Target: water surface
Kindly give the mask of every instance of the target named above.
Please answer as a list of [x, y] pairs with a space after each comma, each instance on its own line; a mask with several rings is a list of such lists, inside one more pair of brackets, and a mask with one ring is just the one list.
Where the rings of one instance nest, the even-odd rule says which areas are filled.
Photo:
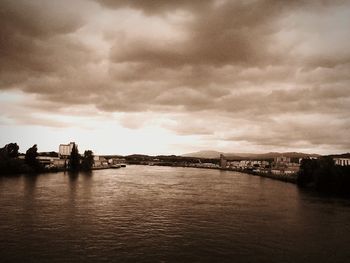
[[311, 192], [299, 190], [295, 185], [235, 172], [203, 169], [141, 166], [128, 166], [127, 168], [112, 170], [101, 170], [74, 175], [66, 173], [43, 174], [38, 176], [0, 177], [0, 262], [150, 262], [350, 262], [350, 200], [325, 197]]

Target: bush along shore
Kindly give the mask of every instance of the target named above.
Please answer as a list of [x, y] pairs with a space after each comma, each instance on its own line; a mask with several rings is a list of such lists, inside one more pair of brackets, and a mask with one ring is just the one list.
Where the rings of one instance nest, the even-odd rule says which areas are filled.
[[322, 157], [318, 159], [306, 159], [302, 160], [299, 173], [298, 172], [297, 183], [300, 187], [307, 188], [312, 188], [319, 192], [330, 194], [336, 194], [350, 197], [350, 166], [345, 166], [335, 165], [334, 160], [330, 157]]

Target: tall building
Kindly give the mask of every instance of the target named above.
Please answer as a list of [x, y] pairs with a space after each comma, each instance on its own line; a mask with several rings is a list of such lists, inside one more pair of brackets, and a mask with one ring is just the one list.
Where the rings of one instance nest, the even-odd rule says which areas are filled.
[[59, 147], [59, 156], [62, 157], [66, 157], [70, 156], [71, 153], [74, 146], [75, 144], [75, 147], [79, 147], [78, 146], [75, 142], [71, 142], [68, 144], [60, 144]]
[[222, 168], [226, 168], [227, 162], [227, 161], [222, 153], [221, 155], [220, 153], [220, 167]]

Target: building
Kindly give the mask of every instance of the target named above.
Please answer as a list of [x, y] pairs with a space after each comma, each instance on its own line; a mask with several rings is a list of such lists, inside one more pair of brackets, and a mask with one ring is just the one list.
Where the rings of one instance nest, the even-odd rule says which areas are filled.
[[281, 175], [293, 175], [297, 174], [300, 168], [300, 166], [299, 162], [297, 163], [292, 162], [291, 159], [292, 158], [281, 156], [279, 157], [275, 157], [272, 165], [271, 172], [272, 174]]
[[58, 157], [42, 156], [37, 156], [36, 158], [40, 164], [44, 165], [44, 166], [52, 164], [55, 161], [53, 160], [57, 160], [59, 159]]
[[222, 153], [221, 155], [220, 153], [220, 167], [222, 168], [226, 168], [227, 162], [227, 161]]
[[125, 164], [126, 164], [126, 159], [124, 158], [110, 158], [109, 160], [108, 158], [108, 163], [112, 165]]
[[335, 163], [335, 165], [344, 166], [350, 166], [350, 158], [333, 158], [333, 159]]
[[61, 168], [67, 168], [68, 166], [68, 160], [66, 159], [54, 159], [52, 164], [54, 167]]
[[108, 167], [109, 165], [108, 161], [105, 157], [101, 156], [94, 156], [94, 162], [93, 167]]
[[275, 163], [277, 164], [281, 163], [286, 164], [284, 163], [289, 163], [291, 162], [291, 158], [283, 156], [278, 156], [280, 157], [275, 157], [274, 160]]
[[64, 158], [69, 157], [71, 153], [74, 146], [75, 144], [75, 147], [78, 147], [78, 145], [74, 143], [76, 142], [71, 142], [68, 144], [60, 144], [59, 147], [59, 157]]
[[60, 159], [59, 157], [45, 156], [37, 156], [36, 158], [40, 164], [44, 166], [45, 167], [49, 167], [66, 168], [68, 163], [68, 160], [66, 159]]

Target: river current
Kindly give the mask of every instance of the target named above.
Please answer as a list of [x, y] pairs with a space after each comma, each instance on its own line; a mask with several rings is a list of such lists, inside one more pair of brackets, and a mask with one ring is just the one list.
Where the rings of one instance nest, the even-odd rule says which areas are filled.
[[303, 190], [292, 184], [235, 172], [205, 169], [146, 166], [129, 166], [121, 169], [97, 170], [87, 173], [72, 174], [66, 173], [53, 173], [34, 176], [0, 177], [0, 262], [6, 262], [350, 262], [350, 200], [324, 196], [309, 191]]

